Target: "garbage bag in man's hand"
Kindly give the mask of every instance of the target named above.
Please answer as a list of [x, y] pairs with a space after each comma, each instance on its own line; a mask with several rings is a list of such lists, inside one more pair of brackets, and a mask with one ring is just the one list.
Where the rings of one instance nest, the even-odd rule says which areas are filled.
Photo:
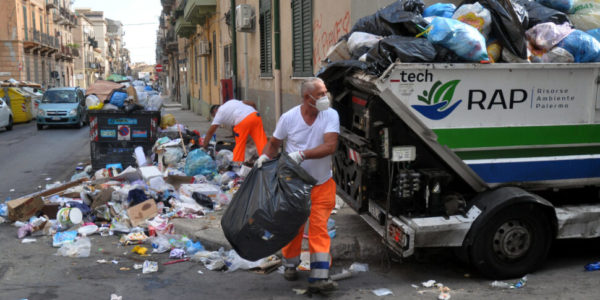
[[265, 162], [261, 168], [253, 168], [250, 172], [233, 198], [222, 218], [221, 223], [225, 236], [239, 255], [245, 259], [254, 261], [274, 253], [290, 242], [298, 233], [299, 229], [306, 221], [310, 213], [310, 196], [312, 188], [317, 182], [305, 170], [289, 158], [288, 154], [282, 154], [278, 159]]

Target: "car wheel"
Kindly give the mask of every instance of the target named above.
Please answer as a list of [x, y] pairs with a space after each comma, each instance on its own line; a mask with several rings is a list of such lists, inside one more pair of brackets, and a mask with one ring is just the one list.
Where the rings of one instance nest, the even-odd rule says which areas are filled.
[[539, 267], [544, 261], [549, 251], [552, 239], [551, 232], [551, 224], [547, 216], [536, 205], [517, 205], [502, 210], [489, 218], [487, 222], [476, 235], [470, 252], [471, 262], [484, 276], [497, 279], [513, 278], [523, 276]]
[[82, 117], [80, 117], [78, 123], [76, 124], [76, 128], [79, 129], [83, 127], [84, 125], [84, 121]]
[[37, 130], [42, 130], [43, 129], [43, 125], [41, 124], [37, 124]]
[[7, 127], [6, 125], [6, 129], [9, 131], [12, 130], [13, 126], [13, 120], [12, 116], [9, 116], [9, 121]]

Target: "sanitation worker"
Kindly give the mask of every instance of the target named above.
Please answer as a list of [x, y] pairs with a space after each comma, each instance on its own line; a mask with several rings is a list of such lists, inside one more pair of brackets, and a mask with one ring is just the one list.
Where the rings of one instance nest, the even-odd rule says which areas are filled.
[[243, 101], [232, 99], [219, 106], [217, 105], [213, 106], [210, 111], [213, 121], [205, 136], [203, 143], [203, 148], [207, 149], [211, 138], [220, 125], [233, 126], [233, 130], [236, 144], [233, 151], [233, 161], [238, 162], [244, 162], [246, 145], [248, 135], [251, 136], [256, 146], [257, 153], [261, 154], [267, 141], [266, 135], [263, 127], [263, 123], [259, 113], [257, 112], [255, 103], [251, 101]]
[[[300, 164], [317, 182], [311, 193], [311, 206], [308, 231], [311, 269], [308, 281], [309, 290], [314, 293], [326, 293], [337, 289], [337, 283], [329, 279], [330, 255], [330, 237], [327, 230], [327, 221], [335, 205], [336, 185], [332, 177], [332, 155], [337, 147], [339, 131], [339, 117], [337, 111], [331, 108], [326, 86], [321, 79], [316, 77], [305, 80], [301, 86], [302, 104], [294, 107], [282, 115], [277, 124], [274, 132], [263, 153], [255, 163], [255, 167], [261, 167], [263, 162], [275, 157], [283, 141], [286, 140], [285, 150], [293, 160]], [[296, 280], [298, 276], [296, 269], [300, 262], [301, 247], [304, 230], [303, 225], [294, 239], [282, 249], [284, 260], [284, 278], [288, 280]]]

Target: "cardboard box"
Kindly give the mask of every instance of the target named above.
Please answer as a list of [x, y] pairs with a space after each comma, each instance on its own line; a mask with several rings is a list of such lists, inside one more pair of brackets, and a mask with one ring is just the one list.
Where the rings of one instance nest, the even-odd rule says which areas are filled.
[[153, 199], [149, 199], [128, 209], [127, 212], [131, 222], [132, 226], [138, 226], [144, 223], [148, 219], [152, 218], [158, 214], [157, 206]]
[[25, 221], [34, 215], [44, 207], [44, 204], [40, 196], [33, 196], [31, 197], [24, 197], [13, 200], [6, 202], [8, 210], [8, 216], [9, 220], [14, 221]]

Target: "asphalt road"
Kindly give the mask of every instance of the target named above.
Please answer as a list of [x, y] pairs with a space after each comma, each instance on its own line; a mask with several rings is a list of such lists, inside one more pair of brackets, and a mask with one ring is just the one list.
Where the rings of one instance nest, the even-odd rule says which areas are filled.
[[56, 181], [69, 180], [75, 171], [75, 167], [80, 163], [89, 164], [90, 159], [89, 132], [89, 126], [78, 129], [71, 127], [53, 127], [38, 131], [36, 127], [36, 122], [32, 122], [23, 124], [16, 124], [11, 132], [0, 128], [0, 201], [4, 201], [8, 196], [12, 199], [37, 191], [39, 186], [43, 188], [47, 184]]

